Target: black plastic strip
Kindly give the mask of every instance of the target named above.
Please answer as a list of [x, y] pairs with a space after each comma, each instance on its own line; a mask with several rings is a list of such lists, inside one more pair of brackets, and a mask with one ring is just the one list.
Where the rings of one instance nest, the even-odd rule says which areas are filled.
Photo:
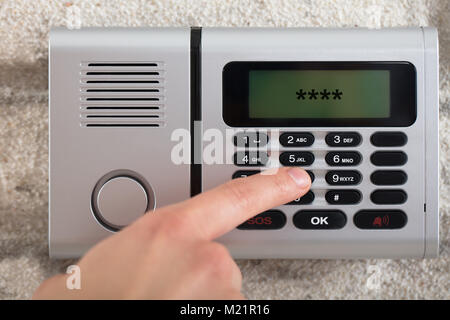
[[109, 124], [105, 123], [103, 124], [88, 124], [85, 126], [90, 127], [159, 127], [159, 124]]
[[104, 71], [106, 72], [86, 72], [86, 75], [159, 75], [159, 72], [119, 72], [108, 72]]
[[142, 80], [144, 81], [138, 80], [130, 80], [132, 81], [126, 80], [113, 80], [115, 81], [107, 80], [89, 80], [85, 82], [88, 83], [159, 83], [159, 81], [157, 80]]
[[160, 108], [156, 106], [154, 107], [133, 107], [123, 106], [119, 106], [117, 107], [88, 107], [85, 109], [90, 110], [157, 110]]
[[110, 97], [106, 98], [86, 98], [86, 101], [159, 101], [159, 98], [115, 98]]
[[85, 117], [90, 118], [159, 118], [159, 116], [157, 115], [88, 115]]
[[191, 197], [201, 193], [202, 187], [202, 178], [201, 163], [195, 163], [195, 147], [196, 143], [195, 138], [194, 126], [195, 121], [201, 121], [201, 27], [191, 27], [190, 58], [190, 68], [191, 76], [190, 74], [191, 106], [191, 122], [190, 126], [191, 140], [191, 154], [190, 181]]
[[159, 92], [159, 89], [87, 89], [86, 92]]
[[148, 66], [155, 67], [158, 65], [155, 63], [89, 63], [88, 66], [102, 66], [121, 67], [126, 67], [143, 66]]

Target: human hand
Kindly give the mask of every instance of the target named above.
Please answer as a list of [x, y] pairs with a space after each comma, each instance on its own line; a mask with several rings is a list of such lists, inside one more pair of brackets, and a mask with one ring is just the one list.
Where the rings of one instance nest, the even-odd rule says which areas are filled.
[[310, 176], [301, 168], [281, 168], [264, 171], [264, 173], [245, 178], [235, 179], [183, 202], [158, 209], [154, 212], [146, 214], [129, 226], [94, 246], [78, 263], [81, 271], [81, 290], [70, 290], [65, 286], [68, 275], [62, 274], [46, 280], [34, 294], [33, 299], [243, 299], [241, 292], [242, 276], [238, 267], [225, 247], [213, 240], [230, 231], [243, 222], [261, 212], [286, 203], [303, 195], [309, 190], [311, 183]]

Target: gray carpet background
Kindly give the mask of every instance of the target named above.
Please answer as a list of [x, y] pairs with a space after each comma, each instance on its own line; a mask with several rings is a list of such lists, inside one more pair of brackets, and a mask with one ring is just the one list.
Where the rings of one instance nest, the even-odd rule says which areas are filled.
[[72, 261], [53, 261], [48, 259], [47, 241], [48, 153], [48, 101], [47, 68], [48, 32], [51, 26], [66, 26], [74, 29], [83, 26], [268, 26], [291, 27], [298, 26], [331, 27], [349, 27], [436, 26], [440, 34], [440, 101], [441, 229], [441, 254], [439, 259], [427, 260], [356, 260], [352, 261], [298, 260], [238, 260], [244, 276], [244, 294], [250, 299], [450, 299], [449, 213], [450, 209], [450, 151], [449, 147], [450, 135], [450, 0], [382, 0], [298, 1], [290, 0], [228, 1], [214, 0], [204, 1], [82, 0], [77, 1], [17, 0], [0, 0], [0, 299], [28, 299], [44, 278], [63, 270]]

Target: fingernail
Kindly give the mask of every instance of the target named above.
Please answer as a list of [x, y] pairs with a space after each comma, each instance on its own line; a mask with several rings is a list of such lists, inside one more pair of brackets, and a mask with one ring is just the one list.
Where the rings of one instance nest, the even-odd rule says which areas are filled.
[[297, 168], [292, 168], [287, 172], [300, 188], [304, 189], [309, 187], [311, 182], [310, 178], [307, 172], [301, 169]]

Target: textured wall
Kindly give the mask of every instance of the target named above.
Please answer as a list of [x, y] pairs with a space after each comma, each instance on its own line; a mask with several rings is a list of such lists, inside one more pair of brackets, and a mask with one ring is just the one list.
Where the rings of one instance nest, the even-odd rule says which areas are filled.
[[[227, 1], [218, 0], [200, 1], [147, 1], [131, 0], [125, 1], [103, 0], [58, 1], [38, 0], [1, 0], [0, 5], [0, 298], [29, 298], [34, 290], [45, 277], [62, 270], [71, 261], [49, 261], [47, 249], [47, 172], [48, 148], [47, 39], [50, 26], [65, 26], [73, 28], [84, 26], [186, 26], [191, 25], [214, 26], [348, 26], [380, 27], [401, 26], [436, 26], [440, 31], [441, 73], [440, 79], [441, 189], [441, 258], [433, 260], [367, 260], [345, 261], [275, 260], [239, 261], [244, 277], [244, 294], [250, 298], [270, 299], [285, 298], [401, 298], [450, 298], [449, 287], [449, 231], [450, 179], [449, 167], [450, 85], [449, 81], [450, 61], [450, 0], [425, 1], [385, 0], [297, 1], [293, 0]], [[383, 274], [378, 289], [366, 286], [367, 280], [374, 268]]]

